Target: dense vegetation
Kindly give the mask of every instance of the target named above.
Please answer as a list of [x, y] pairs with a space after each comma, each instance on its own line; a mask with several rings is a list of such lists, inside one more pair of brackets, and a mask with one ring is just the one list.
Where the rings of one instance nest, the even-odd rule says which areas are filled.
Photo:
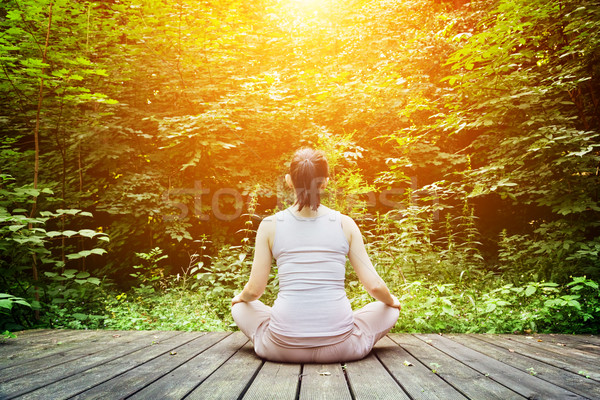
[[[532, 331], [597, 332], [600, 318], [600, 23], [600, 4], [591, 0], [404, 0], [301, 1], [297, 0], [99, 0], [5, 0], [0, 5], [0, 332], [36, 327], [147, 329], [230, 329], [229, 300], [246, 280], [251, 263], [253, 233], [261, 217], [289, 204], [291, 195], [282, 184], [290, 154], [303, 144], [325, 150], [333, 173], [325, 203], [352, 215], [362, 227], [374, 264], [404, 304], [397, 331], [492, 332]], [[346, 285], [356, 307], [370, 300], [349, 269]], [[272, 301], [278, 288], [275, 273], [265, 300]]]

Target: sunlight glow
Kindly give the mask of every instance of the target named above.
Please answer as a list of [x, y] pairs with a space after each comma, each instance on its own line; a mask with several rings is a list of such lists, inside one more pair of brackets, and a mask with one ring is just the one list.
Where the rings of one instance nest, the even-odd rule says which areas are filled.
[[[332, 0], [327, 1], [319, 0], [288, 0], [287, 3], [290, 10], [293, 14], [297, 13], [306, 15], [310, 15], [326, 13], [331, 13], [331, 10], [335, 2]], [[279, 4], [285, 4], [285, 1]]]
[[292, 0], [295, 2], [303, 5], [310, 6], [314, 6], [322, 3], [322, 1], [320, 0]]

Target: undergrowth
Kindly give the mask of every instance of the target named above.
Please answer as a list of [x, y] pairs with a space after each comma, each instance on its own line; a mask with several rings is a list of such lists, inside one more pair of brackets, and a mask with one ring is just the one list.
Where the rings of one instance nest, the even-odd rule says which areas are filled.
[[[490, 282], [452, 283], [442, 283], [424, 280], [410, 282], [391, 289], [399, 296], [402, 306], [399, 320], [391, 332], [455, 333], [597, 333], [600, 316], [600, 300], [598, 283], [583, 277], [575, 277], [568, 284], [560, 285], [549, 282], [532, 282], [516, 285], [497, 279]], [[189, 289], [175, 288], [142, 296], [134, 293], [111, 296], [106, 302], [106, 312], [103, 327], [109, 329], [190, 330], [210, 331], [235, 329], [229, 310], [229, 297], [215, 301], [217, 294]], [[374, 300], [354, 280], [348, 283], [349, 296], [354, 309]], [[264, 303], [271, 304], [275, 294], [268, 293]]]
[[[396, 226], [377, 225], [372, 231], [366, 231], [366, 236], [375, 237], [367, 247], [374, 265], [393, 293], [399, 297], [402, 307], [399, 320], [391, 332], [453, 333], [598, 333], [600, 314], [600, 289], [597, 281], [581, 276], [558, 283], [537, 279], [535, 274], [510, 275], [499, 268], [494, 271], [486, 268], [478, 254], [476, 243], [471, 236], [458, 237], [449, 230], [443, 239], [431, 240], [426, 220], [411, 217], [398, 221]], [[198, 241], [198, 251], [190, 256], [190, 262], [175, 275], [166, 274], [168, 261], [159, 248], [137, 254], [141, 261], [132, 275], [138, 282], [127, 292], [117, 291], [114, 284], [68, 269], [61, 274], [46, 274], [45, 292], [53, 300], [45, 300], [48, 305], [38, 327], [83, 329], [221, 331], [236, 329], [230, 313], [230, 299], [243, 288], [251, 269], [252, 249], [249, 240], [253, 233], [249, 229], [240, 246], [222, 245], [217, 253], [208, 256], [204, 251], [210, 242], [205, 237]], [[348, 264], [346, 279], [346, 289], [354, 310], [373, 300], [365, 291]], [[18, 307], [33, 307], [21, 299], [5, 295], [0, 302], [0, 311], [4, 320], [18, 315]], [[273, 268], [267, 289], [261, 300], [271, 306], [278, 291], [277, 268]], [[0, 329], [12, 331], [18, 330], [4, 324]]]

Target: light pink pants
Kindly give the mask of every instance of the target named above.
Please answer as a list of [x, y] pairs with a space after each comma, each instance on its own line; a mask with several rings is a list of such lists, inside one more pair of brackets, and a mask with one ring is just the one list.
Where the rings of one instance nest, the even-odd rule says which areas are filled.
[[[375, 343], [384, 336], [395, 324], [399, 316], [399, 310], [388, 306], [378, 301], [369, 304], [358, 310], [354, 311], [354, 327], [351, 333], [339, 336], [342, 342], [321, 346], [316, 343], [314, 347], [293, 347], [293, 342], [285, 346], [280, 345], [281, 341], [273, 335], [269, 328], [271, 309], [272, 308], [257, 300], [249, 303], [244, 302], [235, 304], [232, 308], [232, 316], [240, 330], [253, 342], [255, 353], [260, 357], [271, 361], [301, 363], [329, 363], [350, 361], [364, 358], [372, 349]], [[327, 342], [336, 342], [335, 338], [328, 338]]]

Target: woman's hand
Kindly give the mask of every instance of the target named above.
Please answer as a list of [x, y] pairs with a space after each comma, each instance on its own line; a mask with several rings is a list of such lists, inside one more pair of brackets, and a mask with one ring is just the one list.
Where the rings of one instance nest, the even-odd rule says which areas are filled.
[[242, 293], [241, 293], [232, 298], [231, 302], [231, 306], [235, 305], [235, 304], [243, 302], [242, 297], [241, 299]]
[[391, 296], [393, 300], [393, 304], [388, 306], [395, 308], [401, 309], [401, 305], [397, 297], [393, 295], [391, 295]]

